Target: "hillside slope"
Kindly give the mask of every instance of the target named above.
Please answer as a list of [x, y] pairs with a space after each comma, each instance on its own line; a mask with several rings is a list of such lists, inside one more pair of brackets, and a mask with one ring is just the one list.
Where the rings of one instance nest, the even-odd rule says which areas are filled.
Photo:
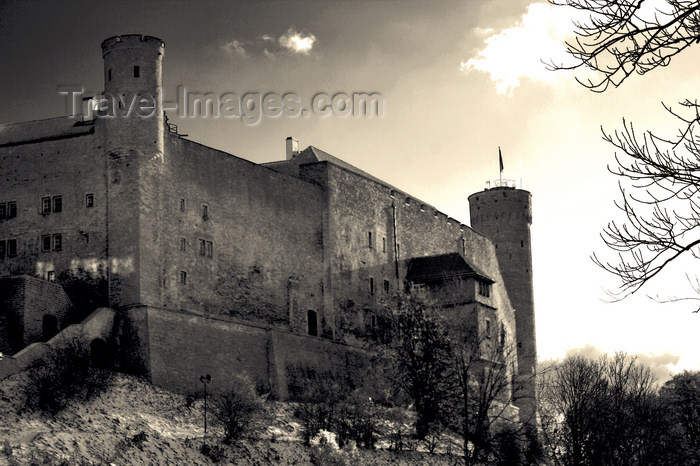
[[[215, 464], [214, 458], [224, 464], [258, 465], [271, 464], [332, 464], [320, 449], [304, 445], [302, 441], [302, 427], [293, 413], [295, 407], [290, 403], [266, 402], [259, 432], [234, 447], [221, 446], [222, 430], [210, 425], [205, 438], [203, 423], [203, 404], [201, 400], [188, 404], [186, 397], [153, 386], [131, 376], [115, 373], [107, 390], [86, 402], [72, 402], [56, 415], [44, 415], [26, 407], [25, 386], [30, 382], [25, 372], [0, 382], [0, 464], [105, 464], [200, 465]], [[334, 460], [350, 464], [453, 464], [462, 458], [417, 452], [393, 452], [381, 450], [354, 449], [331, 455]], [[204, 442], [212, 447], [208, 455], [201, 454]]]

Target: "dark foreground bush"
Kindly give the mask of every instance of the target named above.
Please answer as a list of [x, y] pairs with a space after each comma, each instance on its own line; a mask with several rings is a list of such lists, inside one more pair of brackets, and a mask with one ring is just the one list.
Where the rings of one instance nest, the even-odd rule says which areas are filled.
[[91, 368], [91, 358], [89, 346], [84, 338], [76, 337], [67, 341], [59, 348], [51, 348], [29, 370], [29, 382], [26, 390], [28, 406], [49, 413], [56, 413], [65, 407], [70, 400], [77, 399], [85, 400], [105, 390], [109, 384], [111, 376], [109, 371]]
[[237, 380], [232, 389], [213, 395], [211, 401], [211, 407], [214, 419], [224, 428], [224, 443], [234, 443], [239, 440], [245, 435], [252, 432], [258, 427], [260, 415], [262, 410], [262, 401], [255, 393], [251, 385], [242, 380]]

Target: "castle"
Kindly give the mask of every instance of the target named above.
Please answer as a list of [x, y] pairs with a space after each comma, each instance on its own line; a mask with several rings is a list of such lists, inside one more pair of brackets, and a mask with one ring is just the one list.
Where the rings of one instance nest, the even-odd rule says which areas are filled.
[[[49, 282], [76, 271], [105, 276], [110, 306], [119, 311], [120, 335], [131, 345], [135, 361], [154, 383], [171, 387], [190, 387], [204, 372], [221, 381], [231, 372], [250, 374], [263, 388], [285, 398], [293, 388], [289, 380], [289, 369], [306, 363], [321, 371], [337, 364], [362, 365], [366, 359], [360, 342], [375, 337], [382, 322], [376, 304], [394, 294], [459, 277], [466, 284], [459, 305], [475, 314], [479, 328], [517, 340], [517, 372], [533, 374], [536, 362], [530, 235], [531, 212], [530, 192], [501, 185], [469, 196], [471, 228], [412, 196], [313, 146], [299, 151], [295, 139], [287, 138], [285, 160], [259, 165], [186, 139], [169, 125], [160, 108], [147, 118], [137, 114], [125, 115], [120, 98], [112, 98], [103, 114], [91, 119], [59, 118], [0, 126], [0, 277], [30, 276]], [[125, 35], [108, 38], [102, 44], [105, 96], [142, 96], [161, 101], [164, 42], [149, 36]], [[7, 305], [0, 309], [0, 335], [31, 331], [20, 324], [9, 332], [10, 314], [38, 312], [25, 306], [21, 312]], [[24, 335], [19, 344], [31, 342], [38, 335]]]

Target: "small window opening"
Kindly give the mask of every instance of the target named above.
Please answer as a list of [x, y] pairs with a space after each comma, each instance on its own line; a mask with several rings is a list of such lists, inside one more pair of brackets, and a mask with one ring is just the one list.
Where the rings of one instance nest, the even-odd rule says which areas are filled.
[[48, 271], [47, 274], [47, 280], [50, 282], [55, 282], [55, 271]]
[[15, 257], [17, 254], [17, 240], [15, 239], [11, 239], [7, 240], [7, 256], [10, 257]]
[[43, 235], [42, 238], [42, 252], [46, 252], [51, 250], [51, 235]]
[[186, 208], [186, 200], [183, 198], [181, 198], [180, 201], [180, 210], [181, 212], [185, 212]]
[[54, 213], [58, 213], [62, 212], [62, 196], [54, 196], [53, 199], [53, 211]]
[[180, 238], [180, 250], [182, 251], [186, 251], [186, 247], [187, 241], [186, 243], [186, 238], [182, 237], [184, 238]]
[[187, 284], [187, 275], [186, 271], [180, 271], [180, 283], [184, 285]]
[[134, 66], [133, 69], [133, 74], [135, 78], [139, 78], [140, 76], [140, 67], [138, 66]]
[[208, 220], [209, 215], [208, 214], [208, 206], [203, 204], [202, 207], [202, 217], [204, 220]]
[[372, 249], [372, 232], [368, 232], [368, 245], [369, 249]]
[[384, 292], [385, 294], [389, 294], [390, 290], [390, 284], [388, 280], [384, 280], [383, 283]]
[[374, 281], [373, 277], [370, 277], [369, 280], [369, 289], [370, 295], [374, 295], [375, 291], [374, 285]]
[[108, 70], [108, 81], [111, 81], [112, 79], [112, 72], [111, 68], [109, 69]]
[[53, 249], [56, 251], [61, 251], [62, 249], [62, 234], [54, 234], [53, 237]]
[[85, 204], [86, 208], [90, 208], [94, 207], [94, 195], [90, 193], [87, 193], [85, 199]]
[[384, 237], [382, 237], [382, 252], [385, 253], [386, 253], [386, 238]]
[[51, 198], [49, 197], [43, 197], [42, 200], [42, 214], [47, 214], [51, 212]]

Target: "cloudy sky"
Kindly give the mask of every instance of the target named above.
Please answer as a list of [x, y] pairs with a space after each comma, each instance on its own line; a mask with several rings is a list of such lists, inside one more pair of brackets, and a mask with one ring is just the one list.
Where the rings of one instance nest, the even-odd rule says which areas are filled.
[[[259, 163], [284, 158], [284, 138], [296, 136], [302, 148], [312, 144], [410, 193], [468, 224], [467, 195], [485, 188], [487, 180], [498, 179], [498, 146], [502, 147], [506, 178], [520, 179], [533, 196], [533, 251], [538, 348], [540, 359], [562, 357], [570, 350], [643, 353], [649, 362], [675, 370], [700, 368], [700, 315], [692, 313], [697, 303], [659, 304], [642, 294], [610, 305], [603, 290], [616, 282], [590, 262], [591, 251], [605, 252], [598, 233], [615, 214], [616, 180], [605, 168], [613, 161], [613, 149], [601, 140], [601, 128], [616, 130], [624, 117], [641, 129], [652, 129], [673, 134], [675, 122], [665, 114], [660, 102], [672, 104], [697, 97], [700, 47], [686, 51], [665, 68], [629, 80], [623, 87], [597, 95], [577, 85], [571, 74], [546, 71], [540, 60], [562, 57], [562, 41], [572, 30], [567, 10], [527, 1], [498, 2], [481, 0], [432, 2], [428, 8], [424, 1], [252, 2], [202, 2], [196, 6], [183, 2], [1, 2], [0, 7], [0, 123], [60, 116], [68, 110], [59, 86], [77, 86], [93, 92], [102, 91], [101, 41], [111, 35], [141, 33], [165, 40], [164, 77], [165, 99], [176, 100], [179, 86], [191, 92], [296, 94], [306, 106], [317, 93], [379, 92], [384, 98], [383, 117], [263, 117], [254, 125], [239, 119], [170, 117], [191, 139]], [[643, 291], [650, 295], [687, 295], [684, 273], [698, 264], [689, 263], [688, 270], [662, 277]]]

